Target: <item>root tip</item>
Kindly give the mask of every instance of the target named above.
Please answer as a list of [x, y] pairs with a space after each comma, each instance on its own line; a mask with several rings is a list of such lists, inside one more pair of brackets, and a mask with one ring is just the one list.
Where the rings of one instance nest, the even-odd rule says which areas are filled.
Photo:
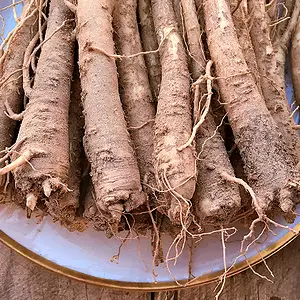
[[[26, 204], [27, 208], [29, 208], [32, 212], [35, 208], [37, 203], [38, 197], [32, 193], [28, 193], [26, 197]], [[29, 214], [27, 209], [27, 211], [27, 218], [28, 216]], [[31, 216], [31, 213], [30, 214]]]
[[45, 196], [49, 198], [51, 194], [52, 190], [50, 181], [48, 179], [44, 181], [42, 185]]

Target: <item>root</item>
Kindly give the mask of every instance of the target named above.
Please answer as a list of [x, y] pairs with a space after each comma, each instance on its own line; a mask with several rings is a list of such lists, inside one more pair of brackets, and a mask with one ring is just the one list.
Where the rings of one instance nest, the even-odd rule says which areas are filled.
[[39, 0], [38, 13], [38, 28], [39, 38], [41, 42], [43, 41], [43, 37], [42, 20], [42, 12], [44, 1], [45, 0]]
[[21, 139], [15, 143], [15, 144], [8, 148], [2, 151], [0, 151], [0, 153], [6, 153], [0, 160], [0, 164], [4, 162], [9, 158], [12, 153], [17, 151], [17, 150], [22, 144], [25, 140], [27, 138], [22, 138], [24, 139]]
[[70, 2], [71, 1], [64, 0], [65, 5], [76, 15], [77, 10], [77, 6]]
[[[163, 181], [164, 185], [168, 188], [170, 193], [177, 202], [180, 209], [179, 213], [180, 215], [180, 221], [181, 225], [186, 232], [187, 230], [187, 225], [189, 222], [190, 208], [191, 210], [192, 205], [190, 200], [184, 198], [182, 195], [175, 191], [174, 187], [173, 189], [168, 179], [167, 180], [166, 170], [164, 173]], [[182, 204], [185, 204], [187, 207], [185, 213], [183, 217], [183, 208]]]
[[[270, 27], [275, 26], [276, 26], [282, 22], [291, 18], [288, 15], [289, 12], [285, 4], [283, 3], [278, 3], [278, 7], [279, 5], [279, 4], [284, 8], [285, 12], [283, 16], [278, 19], [272, 20], [274, 21], [269, 24]], [[276, 29], [275, 27], [274, 32]], [[268, 10], [265, 11], [268, 12]], [[267, 6], [266, 7], [267, 9]]]
[[276, 26], [282, 22], [283, 22], [291, 18], [289, 17], [285, 17], [281, 18], [275, 22], [268, 25], [271, 27]]
[[189, 256], [188, 273], [188, 280], [190, 280], [195, 277], [192, 272], [193, 258], [193, 250], [195, 246], [195, 243], [193, 239], [191, 241], [191, 245], [189, 245]]
[[250, 216], [255, 212], [254, 208], [250, 208], [249, 210], [245, 211], [245, 212], [238, 215], [232, 219], [231, 219], [229, 223], [232, 224], [236, 223], [242, 220], [243, 219], [245, 219]]
[[[167, 270], [170, 275], [176, 283], [179, 286], [183, 286], [182, 284], [178, 282], [178, 281], [170, 269], [169, 261], [174, 260], [175, 260], [174, 265], [176, 264], [176, 261], [179, 256], [177, 249], [176, 250], [177, 253], [176, 253], [175, 257], [171, 258], [169, 256], [174, 244], [177, 244], [181, 242], [183, 238], [185, 241], [186, 237], [186, 234], [183, 229], [181, 231], [176, 237], [169, 248], [167, 252], [165, 262]], [[182, 251], [184, 247], [184, 245], [183, 244], [182, 247]]]
[[52, 190], [51, 185], [51, 183], [49, 179], [48, 179], [44, 181], [43, 181], [42, 185], [45, 196], [49, 198], [51, 194]]
[[220, 283], [222, 283], [222, 284], [218, 292], [215, 297], [216, 300], [220, 299], [219, 298], [219, 297], [224, 289], [225, 284], [226, 280], [227, 272], [226, 253], [226, 246], [225, 242], [223, 226], [221, 226], [221, 234], [222, 250], [223, 258], [224, 272], [222, 276], [220, 278]]
[[220, 124], [216, 126], [216, 128], [213, 134], [208, 138], [204, 141], [201, 147], [201, 149], [198, 154], [196, 158], [198, 160], [200, 160], [200, 158], [204, 150], [204, 148], [207, 142], [212, 139], [217, 135], [219, 128], [223, 125], [224, 121], [227, 116], [227, 112], [222, 118]]
[[0, 175], [2, 175], [7, 174], [7, 173], [12, 171], [18, 167], [24, 165], [25, 163], [29, 163], [30, 160], [34, 157], [40, 154], [44, 153], [44, 151], [36, 149], [29, 149], [25, 151], [23, 151], [25, 152], [18, 157], [18, 158], [8, 165], [0, 169]]
[[[139, 19], [140, 33], [143, 49], [145, 51], [147, 51], [158, 48], [158, 43], [155, 31], [151, 8], [151, 0], [138, 0], [138, 13]], [[154, 99], [156, 102], [159, 93], [161, 78], [161, 67], [158, 53], [152, 54], [145, 56], [145, 61], [148, 71], [149, 81]]]
[[19, 1], [15, 2], [17, 1], [15, 1], [11, 4], [2, 8], [0, 8], [0, 12], [4, 11], [10, 8], [17, 6], [17, 5], [22, 3], [25, 1], [23, 0]]
[[[14, 18], [16, 23], [18, 24], [20, 20], [18, 17], [16, 9], [16, 5], [14, 5], [12, 6], [13, 14]], [[15, 0], [12, 0], [12, 4], [15, 4]]]
[[36, 65], [36, 58], [34, 55], [31, 59], [31, 67], [34, 73], [36, 73], [37, 66]]
[[[56, 29], [43, 41], [34, 49], [30, 55], [30, 53], [33, 46], [34, 48], [35, 43], [36, 43], [39, 37], [39, 33], [38, 32], [34, 38], [33, 38], [28, 47], [24, 56], [23, 71], [23, 87], [25, 94], [29, 99], [32, 89], [30, 85], [30, 82], [29, 67], [32, 59], [40, 48], [47, 42], [60, 30], [67, 24], [74, 21], [74, 19], [69, 19], [67, 20], [66, 20]], [[34, 44], [35, 39], [36, 41]]]
[[292, 33], [295, 27], [299, 16], [300, 10], [300, 3], [297, 1], [295, 1], [295, 5], [293, 11], [291, 15], [290, 20], [282, 36], [278, 36], [274, 44], [279, 48], [287, 49]]
[[131, 232], [129, 230], [126, 236], [122, 241], [119, 247], [118, 246], [118, 250], [117, 254], [112, 256], [110, 260], [110, 261], [115, 263], [118, 264], [120, 258], [121, 250], [124, 245], [128, 240], [128, 238]]
[[207, 80], [207, 99], [205, 105], [203, 109], [203, 112], [200, 118], [200, 119], [193, 128], [192, 133], [188, 141], [177, 149], [178, 151], [182, 151], [183, 150], [191, 145], [196, 135], [199, 128], [204, 121], [209, 111], [210, 107], [211, 99], [213, 94], [212, 91], [212, 82], [214, 78], [211, 75], [211, 68], [213, 63], [210, 59], [207, 64], [206, 69], [206, 73], [204, 76], [200, 76], [200, 78], [192, 85], [195, 86], [200, 84], [205, 80]]
[[230, 175], [225, 172], [221, 172], [220, 175], [226, 180], [237, 183], [243, 186], [245, 189], [250, 195], [252, 199], [252, 204], [258, 216], [251, 224], [249, 233], [243, 237], [241, 244], [240, 252], [242, 253], [246, 253], [250, 247], [249, 244], [244, 252], [244, 245], [246, 241], [250, 238], [254, 236], [254, 232], [255, 226], [258, 223], [262, 222], [265, 224], [270, 223], [276, 227], [280, 227], [282, 228], [290, 231], [297, 235], [298, 235], [298, 232], [292, 228], [289, 227], [281, 224], [271, 219], [266, 215], [261, 207], [257, 198], [252, 188], [243, 180], [239, 178], [234, 177]]
[[233, 15], [239, 8], [243, 0], [238, 0], [238, 1], [235, 7], [234, 8], [233, 10], [232, 8], [231, 14]]
[[[24, 55], [23, 64], [23, 87], [25, 95], [28, 97], [28, 96], [31, 92], [31, 85], [30, 74], [29, 69], [31, 61], [31, 55], [38, 40], [40, 36], [37, 32], [28, 45]], [[47, 23], [43, 24], [42, 30], [44, 30], [46, 28], [46, 24]]]
[[8, 102], [8, 100], [6, 100], [4, 104], [4, 105], [6, 109], [6, 111], [4, 111], [4, 114], [11, 119], [17, 121], [22, 121], [24, 116], [25, 110], [22, 112], [18, 114], [14, 112], [13, 111], [10, 106]]
[[147, 272], [148, 271], [148, 267], [144, 259], [141, 254], [141, 246], [140, 239], [139, 235], [135, 232], [137, 236], [138, 244], [138, 251], [137, 249], [138, 255], [139, 257], [144, 266], [144, 270]]
[[[200, 239], [199, 240], [195, 242], [197, 243], [202, 240], [203, 236], [215, 234], [219, 233], [221, 234], [222, 250], [223, 255], [223, 260], [224, 268], [227, 270], [220, 277], [221, 281], [220, 282], [216, 288], [223, 282], [224, 277], [228, 275], [229, 272], [233, 267], [241, 256], [240, 254], [235, 260], [233, 264], [228, 268], [227, 269], [226, 258], [226, 249], [225, 242], [234, 235], [236, 234], [237, 230], [235, 227], [223, 228], [222, 226], [220, 229], [214, 230], [210, 232], [205, 232], [197, 235]], [[184, 286], [188, 286], [198, 279], [198, 277], [195, 277], [195, 278], [191, 280]], [[232, 231], [232, 233], [229, 232]]]
[[291, 119], [292, 119], [295, 113], [299, 110], [299, 106], [297, 106], [292, 112], [290, 116], [288, 117]]
[[[6, 45], [6, 49], [8, 49], [14, 37], [22, 27], [26, 21], [34, 16], [37, 11], [37, 8], [36, 8], [28, 15], [27, 15], [31, 8], [34, 2], [34, 0], [32, 0], [28, 7], [26, 12], [25, 15], [26, 17], [20, 21], [16, 27], [9, 33], [7, 37], [3, 42], [0, 47], [0, 54], [3, 50]], [[5, 51], [1, 57], [0, 60], [0, 68], [1, 68], [8, 52], [9, 51]]]
[[[10, 173], [7, 173], [6, 175], [5, 182], [3, 190], [4, 195], [5, 194], [7, 194], [7, 190], [10, 183]], [[10, 163], [7, 161], [4, 163], [7, 165]]]
[[[252, 245], [257, 245], [255, 244], [259, 242], [258, 241], [262, 236], [264, 233], [266, 228], [268, 228], [269, 229], [266, 223], [263, 229], [258, 236], [249, 243], [245, 251], [236, 257], [234, 261], [231, 266], [227, 269], [227, 275], [236, 264], [238, 260], [242, 257], [244, 257], [247, 263], [247, 264], [253, 273], [259, 277], [273, 283], [273, 281], [267, 277], [255, 271], [251, 265], [248, 261], [248, 259], [246, 255], [246, 253]], [[268, 271], [273, 278], [274, 278], [274, 275], [265, 261], [264, 262], [264, 263]], [[257, 251], [258, 253], [260, 252], [258, 251]]]
[[164, 42], [167, 38], [169, 34], [172, 31], [169, 31], [164, 37], [161, 41], [158, 48], [156, 50], [152, 50], [143, 52], [139, 52], [134, 54], [128, 55], [124, 55], [112, 54], [108, 53], [104, 50], [100, 48], [92, 46], [90, 42], [88, 42], [85, 44], [85, 48], [89, 51], [94, 51], [97, 53], [102, 54], [108, 57], [108, 58], [115, 59], [129, 58], [133, 58], [137, 57], [141, 55], [145, 55], [150, 54], [159, 53]]
[[157, 283], [157, 279], [156, 279], [158, 275], [155, 272], [156, 259], [157, 259], [159, 252], [160, 235], [155, 221], [151, 212], [150, 208], [149, 201], [146, 201], [146, 205], [153, 225], [153, 229], [155, 234], [155, 245], [153, 257], [152, 262], [152, 273], [154, 280], [155, 283]]
[[[4, 36], [3, 38], [4, 34], [5, 26], [5, 21], [2, 15], [0, 15], [0, 18], [2, 23], [0, 37], [3, 43], [4, 40]], [[0, 53], [0, 57], [3, 55], [3, 51], [1, 52]]]
[[263, 211], [260, 207], [258, 201], [254, 192], [252, 188], [243, 180], [239, 178], [234, 177], [225, 172], [221, 172], [220, 175], [226, 180], [242, 185], [245, 189], [250, 195], [252, 199], [253, 203], [253, 205], [258, 215], [260, 216], [264, 215]]
[[[0, 89], [1, 89], [6, 85], [11, 82], [13, 81], [8, 81], [11, 77], [17, 73], [22, 71], [22, 69], [18, 69], [16, 70], [15, 70], [8, 75], [3, 79], [2, 80], [0, 83]], [[18, 79], [13, 79], [16, 80], [17, 80], [21, 77], [16, 78]]]
[[[265, 259], [261, 254], [258, 248], [257, 247], [256, 242], [254, 245], [256, 249], [256, 250], [260, 257], [267, 270], [274, 279], [275, 277], [272, 271], [268, 265]], [[272, 280], [271, 281], [272, 283]]]
[[[170, 275], [179, 286], [183, 286], [176, 279], [170, 268], [169, 262], [174, 260], [174, 267], [178, 259], [182, 253], [184, 249], [187, 239], [188, 235], [194, 238], [198, 238], [198, 243], [205, 235], [211, 235], [217, 233], [221, 233], [223, 241], [222, 242], [223, 249], [224, 267], [226, 263], [226, 252], [225, 241], [235, 234], [238, 230], [234, 227], [226, 228], [221, 227], [221, 229], [216, 230], [209, 232], [199, 233], [195, 234], [191, 233], [188, 229], [189, 220], [188, 216], [194, 217], [190, 210], [191, 208], [191, 204], [179, 194], [174, 191], [171, 187], [166, 177], [164, 179], [164, 184], [168, 187], [171, 194], [178, 202], [180, 210], [180, 220], [181, 224], [180, 224], [182, 228], [180, 233], [176, 237], [173, 241], [169, 248], [167, 252], [165, 261], [167, 269]], [[221, 279], [222, 281], [222, 287], [219, 293], [223, 290], [225, 283], [227, 271], [226, 271]], [[188, 207], [185, 213], [183, 213], [182, 201], [180, 200], [184, 200], [184, 203], [188, 205]], [[170, 257], [170, 253], [174, 247], [175, 255], [172, 257]], [[193, 278], [189, 283], [194, 280]], [[229, 231], [233, 231], [230, 234]], [[224, 270], [227, 270], [226, 266]], [[226, 238], [224, 237], [226, 233]], [[180, 244], [180, 249], [178, 248]]]
[[200, 112], [199, 108], [199, 104], [201, 100], [200, 99], [200, 93], [201, 95], [200, 86], [198, 85], [195, 86], [194, 97], [194, 101], [193, 105], [194, 103], [193, 112], [193, 122], [196, 123], [199, 118], [199, 114]]
[[149, 120], [138, 126], [133, 126], [127, 127], [127, 130], [131, 131], [132, 130], [136, 130], [140, 129], [149, 124], [156, 121], [154, 120], [156, 119], [153, 119]]
[[[200, 47], [200, 43], [198, 40], [197, 44], [199, 44], [195, 47], [195, 45], [192, 45], [193, 42], [191, 37], [189, 37], [189, 31], [191, 30], [195, 30], [194, 25], [194, 24], [190, 28], [187, 19], [193, 17], [190, 15], [190, 11], [182, 12], [185, 11], [183, 10], [188, 8], [187, 5], [186, 0], [181, 0], [179, 5], [180, 7], [179, 12], [180, 10], [180, 16], [182, 31], [182, 38], [188, 55], [192, 60], [192, 65], [194, 66], [191, 68], [196, 70], [192, 71], [193, 75], [194, 76], [197, 72], [199, 75], [199, 70], [201, 70], [201, 73], [206, 69], [204, 68], [206, 60], [202, 44]], [[197, 38], [201, 40], [202, 32], [200, 32], [200, 28], [197, 20], [195, 24], [198, 24], [199, 30]], [[198, 48], [198, 45], [200, 49], [195, 49]], [[197, 54], [198, 50], [200, 50], [199, 53], [198, 52]], [[194, 71], [197, 70], [196, 72]]]
[[35, 208], [37, 203], [38, 197], [32, 193], [28, 193], [26, 197], [26, 207], [28, 207], [32, 212]]

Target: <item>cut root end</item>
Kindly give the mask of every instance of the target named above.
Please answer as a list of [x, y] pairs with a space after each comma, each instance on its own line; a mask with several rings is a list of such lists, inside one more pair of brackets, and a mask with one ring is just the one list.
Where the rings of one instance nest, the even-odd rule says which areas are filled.
[[37, 203], [38, 197], [33, 193], [28, 193], [26, 197], [26, 207], [28, 207], [32, 212], [35, 208]]

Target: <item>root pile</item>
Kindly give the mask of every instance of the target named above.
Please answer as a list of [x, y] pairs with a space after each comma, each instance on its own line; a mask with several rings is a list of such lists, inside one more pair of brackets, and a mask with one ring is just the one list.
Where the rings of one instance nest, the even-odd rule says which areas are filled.
[[[228, 0], [50, 0], [24, 0], [22, 16], [17, 17], [14, 4], [1, 10], [11, 10], [18, 25], [5, 37], [1, 35], [0, 62], [0, 117], [0, 201], [14, 201], [26, 209], [29, 218], [34, 210], [41, 210], [70, 230], [83, 231], [88, 225], [106, 233], [108, 237], [117, 236], [120, 231], [145, 235], [150, 229], [153, 258], [152, 272], [156, 281], [155, 267], [164, 261], [171, 274], [169, 263], [176, 261], [186, 245], [194, 245], [194, 239], [221, 232], [225, 269], [227, 273], [225, 245], [233, 224], [245, 215], [251, 214], [250, 231], [242, 242], [241, 253], [245, 252], [244, 242], [254, 238], [254, 228], [257, 223], [271, 224], [288, 228], [273, 221], [274, 214], [279, 211], [290, 224], [295, 220], [295, 209], [299, 196], [300, 182], [298, 125], [292, 120], [298, 113], [300, 102], [300, 1]], [[294, 93], [293, 112], [290, 108], [285, 90], [285, 68], [287, 61], [291, 71]], [[169, 250], [163, 254], [160, 233], [167, 233], [175, 238]], [[207, 226], [214, 227], [212, 233], [206, 230]], [[290, 56], [286, 59], [290, 43]], [[225, 284], [225, 273], [221, 286]]]

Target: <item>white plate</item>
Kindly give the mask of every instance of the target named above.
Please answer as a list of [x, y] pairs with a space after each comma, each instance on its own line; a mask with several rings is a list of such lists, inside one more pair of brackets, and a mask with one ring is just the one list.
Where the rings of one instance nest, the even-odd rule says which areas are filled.
[[[25, 211], [12, 205], [0, 205], [0, 227], [3, 233], [0, 233], [0, 238], [10, 246], [25, 256], [57, 272], [85, 281], [103, 285], [132, 289], [142, 288], [149, 289], [179, 287], [164, 265], [156, 268], [157, 280], [160, 284], [155, 284], [151, 269], [152, 261], [151, 247], [149, 237], [141, 237], [137, 239], [128, 240], [122, 248], [118, 263], [110, 261], [112, 257], [118, 253], [118, 249], [122, 240], [114, 237], [108, 240], [102, 232], [97, 232], [91, 228], [82, 233], [75, 232], [71, 233], [57, 223], [53, 223], [50, 218], [46, 217], [38, 224], [39, 219], [35, 218], [27, 219]], [[199, 278], [189, 283], [192, 285], [217, 279], [224, 269], [220, 232], [210, 236], [205, 236], [198, 244], [193, 253], [192, 272], [194, 276]], [[264, 257], [273, 253], [293, 238], [294, 234], [281, 228], [272, 228], [276, 235], [271, 234], [265, 235], [253, 246], [248, 249], [247, 256], [249, 262], [256, 263]], [[227, 268], [231, 265], [240, 253], [240, 243], [242, 236], [248, 233], [248, 229], [239, 225], [237, 233], [226, 242], [226, 248]], [[188, 267], [190, 256], [189, 251], [186, 246], [175, 267], [170, 261], [171, 271], [176, 280], [186, 280], [188, 276]], [[238, 272], [246, 268], [245, 257], [241, 257], [236, 261], [237, 267], [232, 271]], [[163, 247], [166, 254], [171, 242], [171, 238], [163, 235]], [[289, 226], [300, 230], [300, 217], [296, 218], [295, 223]], [[282, 218], [278, 216], [277, 221], [282, 224], [286, 224]], [[257, 228], [257, 236], [262, 228]], [[174, 256], [174, 250], [170, 256]], [[10, 240], [8, 236], [15, 241]], [[25, 248], [32, 252], [26, 251]], [[81, 272], [76, 273], [71, 271]]]
[[[189, 273], [188, 268], [190, 253], [187, 246], [174, 266], [170, 261], [172, 277], [164, 264], [155, 268], [157, 282], [155, 285], [152, 270], [152, 258], [150, 240], [149, 236], [138, 239], [134, 238], [126, 242], [122, 248], [119, 262], [112, 262], [111, 258], [117, 254], [122, 239], [115, 238], [107, 239], [104, 234], [90, 228], [82, 233], [70, 233], [58, 224], [54, 224], [50, 218], [46, 217], [37, 225], [37, 218], [27, 219], [24, 211], [12, 205], [0, 205], [0, 240], [28, 258], [56, 272], [87, 282], [117, 288], [154, 290], [180, 287], [173, 279], [187, 281]], [[190, 286], [218, 279], [218, 276], [222, 274], [224, 269], [220, 232], [213, 235], [204, 237], [198, 244], [193, 253], [192, 268], [192, 274], [198, 279], [190, 281]], [[293, 238], [294, 234], [281, 228], [274, 228], [275, 235], [269, 234], [262, 237], [254, 246], [250, 247], [247, 253], [248, 262], [253, 264], [270, 255], [285, 245]], [[240, 243], [242, 236], [248, 233], [248, 229], [239, 225], [237, 233], [226, 242], [226, 255], [227, 267], [229, 267], [240, 254]], [[11, 9], [2, 13], [6, 21], [5, 34], [15, 25]], [[236, 262], [236, 267], [232, 269], [231, 275], [248, 267], [245, 257], [240, 257]], [[171, 242], [171, 237], [163, 236], [163, 247], [166, 254]], [[300, 229], [300, 217], [297, 217], [294, 223], [289, 227], [295, 227], [296, 231]], [[290, 99], [292, 94], [292, 88], [289, 75], [287, 89]], [[2, 1], [0, 8], [9, 5], [11, 1]], [[285, 225], [283, 218], [279, 217], [275, 220]]]

